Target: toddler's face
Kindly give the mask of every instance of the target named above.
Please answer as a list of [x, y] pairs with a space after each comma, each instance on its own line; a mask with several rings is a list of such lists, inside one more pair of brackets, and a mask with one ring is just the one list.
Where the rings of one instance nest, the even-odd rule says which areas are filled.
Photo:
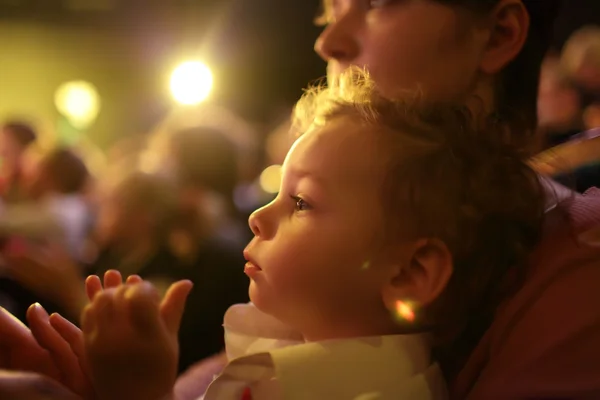
[[252, 215], [249, 223], [255, 235], [245, 254], [250, 261], [245, 267], [250, 279], [250, 297], [257, 307], [298, 329], [309, 338], [339, 337], [340, 332], [355, 332], [378, 319], [390, 317], [382, 301], [381, 289], [388, 278], [389, 271], [378, 266], [376, 260], [381, 243], [379, 239], [383, 229], [384, 216], [382, 212], [381, 192], [386, 155], [376, 133], [367, 131], [348, 117], [339, 117], [322, 127], [315, 127], [303, 135], [290, 150], [283, 167], [283, 178], [280, 193], [275, 200]]

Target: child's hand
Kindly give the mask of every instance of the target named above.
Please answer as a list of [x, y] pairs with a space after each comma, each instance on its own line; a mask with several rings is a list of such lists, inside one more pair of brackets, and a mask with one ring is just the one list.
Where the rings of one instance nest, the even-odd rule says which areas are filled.
[[[94, 297], [105, 289], [111, 289], [120, 287], [123, 283], [122, 274], [116, 270], [108, 270], [104, 275], [103, 283], [98, 275], [90, 275], [85, 281], [85, 288], [86, 294], [90, 302], [93, 301]], [[143, 282], [143, 279], [138, 275], [130, 275], [125, 283], [131, 285]]]
[[170, 287], [161, 305], [159, 295], [151, 285], [145, 282], [132, 285], [124, 285], [96, 293], [93, 301], [83, 313], [82, 326], [84, 337], [84, 346], [91, 375], [98, 398], [112, 400], [127, 399], [162, 400], [171, 394], [176, 379], [178, 356], [177, 335], [186, 300], [192, 286], [190, 281], [180, 281]]

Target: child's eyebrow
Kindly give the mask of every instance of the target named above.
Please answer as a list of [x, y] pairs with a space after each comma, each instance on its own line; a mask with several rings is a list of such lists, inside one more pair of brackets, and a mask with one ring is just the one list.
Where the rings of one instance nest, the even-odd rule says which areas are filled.
[[326, 178], [319, 174], [309, 170], [301, 169], [294, 169], [292, 168], [287, 171], [294, 179], [299, 181], [304, 178], [307, 178], [318, 185], [321, 188], [325, 189], [329, 186]]

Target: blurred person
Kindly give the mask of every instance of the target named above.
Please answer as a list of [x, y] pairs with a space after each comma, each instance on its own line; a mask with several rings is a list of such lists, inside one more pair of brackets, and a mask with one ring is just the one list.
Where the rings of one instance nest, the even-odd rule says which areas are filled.
[[576, 89], [562, 71], [560, 61], [558, 56], [554, 54], [548, 54], [543, 62], [540, 77], [540, 83], [538, 97], [538, 127], [546, 137], [544, 139], [550, 142], [546, 144], [551, 146], [565, 140], [563, 139], [581, 131], [581, 122], [582, 106], [579, 94]]
[[2, 199], [5, 203], [12, 203], [21, 201], [27, 198], [22, 180], [24, 154], [29, 147], [36, 142], [37, 134], [33, 127], [26, 123], [19, 121], [8, 121], [0, 128], [0, 153], [1, 161], [0, 172]]
[[600, 26], [591, 25], [581, 28], [571, 35], [564, 47], [562, 52], [561, 59], [562, 66], [568, 75], [582, 90], [589, 97], [596, 100], [600, 95]]
[[[91, 229], [91, 211], [83, 192], [89, 179], [89, 174], [84, 162], [69, 149], [59, 148], [43, 156], [37, 165], [31, 167], [30, 180], [25, 187], [29, 200], [16, 204], [8, 204], [0, 213], [0, 236], [4, 238], [4, 244], [2, 248], [3, 261], [2, 276], [0, 280], [0, 305], [9, 308], [19, 319], [24, 320], [26, 311], [32, 302], [41, 301], [47, 304], [49, 310], [61, 311], [69, 317], [81, 311], [78, 303], [84, 271], [80, 266], [61, 271], [58, 288], [53, 279], [57, 275], [51, 271], [32, 269], [22, 261], [21, 257], [30, 257], [38, 262], [47, 259], [59, 258], [75, 262], [82, 261], [89, 233]], [[73, 290], [69, 283], [77, 284]]]
[[30, 181], [25, 189], [30, 200], [21, 204], [6, 207], [0, 215], [0, 234], [21, 236], [32, 239], [51, 240], [56, 243], [61, 243], [74, 259], [81, 259], [87, 237], [89, 233], [91, 216], [89, 207], [84, 195], [84, 191], [89, 181], [90, 176], [84, 161], [69, 149], [61, 148], [53, 151], [43, 157], [31, 173]]
[[199, 234], [198, 241], [208, 238], [226, 243], [233, 249], [242, 249], [250, 233], [243, 222], [243, 215], [237, 207], [234, 198], [236, 189], [240, 183], [240, 169], [249, 165], [241, 159], [242, 149], [249, 149], [245, 145], [238, 143], [236, 133], [229, 132], [227, 128], [236, 129], [235, 124], [231, 128], [224, 119], [224, 127], [219, 127], [209, 124], [187, 125], [155, 134], [147, 150], [141, 158], [141, 168], [170, 176], [178, 182], [180, 188], [179, 201], [183, 210], [202, 215], [204, 219], [204, 233]]

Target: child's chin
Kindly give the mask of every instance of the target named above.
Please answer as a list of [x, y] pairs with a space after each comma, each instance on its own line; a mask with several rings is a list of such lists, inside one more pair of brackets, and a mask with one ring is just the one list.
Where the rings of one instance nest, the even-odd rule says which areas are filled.
[[262, 290], [260, 289], [255, 281], [251, 280], [249, 287], [249, 298], [252, 304], [261, 311], [266, 312], [264, 313], [269, 313], [269, 304], [268, 300]]

